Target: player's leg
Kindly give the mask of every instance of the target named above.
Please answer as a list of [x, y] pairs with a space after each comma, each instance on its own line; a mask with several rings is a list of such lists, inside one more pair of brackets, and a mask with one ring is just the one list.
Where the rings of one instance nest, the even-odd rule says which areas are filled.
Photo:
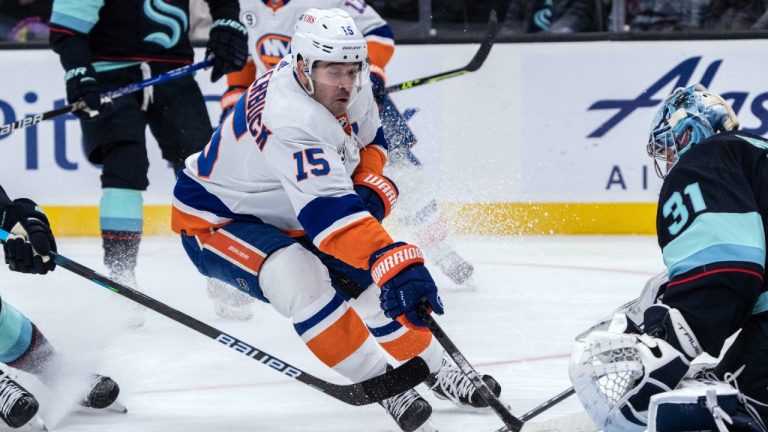
[[386, 173], [391, 176], [402, 192], [398, 201], [398, 219], [401, 226], [414, 238], [416, 242], [433, 262], [456, 284], [464, 284], [470, 279], [474, 270], [473, 265], [457, 254], [449, 241], [449, 228], [440, 213], [435, 197], [435, 191], [429, 189], [430, 181], [424, 177], [420, 162], [410, 150], [417, 140], [405, 119], [388, 96], [377, 99], [383, 130], [389, 146], [389, 160]]
[[[264, 224], [235, 222], [217, 230], [214, 234], [194, 237], [182, 236], [184, 246], [193, 262], [204, 275], [223, 280], [256, 298], [269, 302], [274, 309], [293, 322], [294, 329], [314, 355], [326, 365], [355, 383], [384, 373], [388, 366], [384, 353], [370, 334], [362, 320], [339, 292], [334, 289], [327, 269], [317, 256], [276, 228]], [[419, 427], [428, 419], [431, 408], [425, 417], [414, 419], [402, 409], [413, 400], [411, 391], [391, 399], [398, 399], [397, 407], [392, 403], [393, 415], [403, 430], [410, 431]]]
[[386, 366], [384, 355], [370, 336], [362, 321], [346, 302], [332, 287], [328, 272], [318, 258], [278, 229], [270, 225], [253, 222], [234, 222], [211, 233], [194, 236], [182, 236], [183, 245], [193, 262], [204, 275], [221, 280], [257, 299], [268, 302], [282, 315], [292, 320], [296, 331], [310, 349], [322, 362], [354, 382], [358, 382], [383, 373]]
[[[60, 374], [61, 355], [57, 353], [37, 326], [11, 305], [0, 299], [0, 362], [14, 368], [36, 376], [45, 384], [56, 390]], [[10, 376], [0, 373], [0, 418], [13, 427], [18, 427], [33, 419], [38, 409], [38, 404], [34, 397], [22, 387]], [[104, 408], [113, 404], [119, 395], [119, 387], [110, 377], [93, 374], [86, 377], [90, 380], [82, 384], [82, 389], [78, 391], [81, 405], [88, 407]]]
[[[145, 143], [145, 120], [141, 110], [142, 94], [134, 94], [116, 98], [113, 102], [113, 108], [93, 119], [80, 119], [86, 153], [90, 162], [102, 165], [101, 185], [102, 195], [100, 202], [100, 224], [104, 254], [104, 262], [111, 277], [121, 283], [135, 287], [135, 271], [143, 227], [143, 208], [142, 191], [146, 190], [148, 165]], [[142, 77], [135, 66], [97, 74], [102, 91], [138, 81]], [[143, 316], [133, 314], [128, 325], [137, 326], [143, 325]]]
[[[429, 333], [409, 331], [409, 335], [395, 340], [387, 334], [377, 335], [377, 327], [385, 327], [392, 322], [384, 314], [379, 305], [378, 295], [379, 289], [372, 285], [372, 279], [369, 271], [350, 266], [335, 258], [320, 251], [307, 241], [302, 241], [304, 246], [321, 260], [328, 272], [331, 284], [338, 295], [349, 303], [355, 313], [360, 316], [365, 323], [368, 330], [379, 345], [398, 361], [405, 361], [419, 354], [426, 360], [432, 359], [433, 370], [437, 370], [440, 364], [440, 352], [433, 353], [425, 347], [435, 348], [430, 345], [431, 336]], [[429, 430], [432, 407], [414, 388], [379, 403], [404, 431], [411, 431], [422, 427], [422, 430]]]
[[[385, 316], [380, 306], [379, 296], [380, 290], [373, 283], [368, 271], [355, 268], [325, 254], [317, 253], [330, 272], [333, 285], [342, 296], [349, 298], [349, 302], [365, 322], [370, 332], [385, 351], [398, 361], [404, 362], [418, 355], [426, 361], [432, 373], [426, 382], [429, 387], [438, 397], [450, 400], [459, 405], [478, 407], [486, 407], [487, 403], [481, 398], [467, 377], [456, 367], [430, 332], [409, 329]], [[500, 394], [501, 388], [497, 381], [489, 375], [484, 375], [483, 379], [497, 396]]]

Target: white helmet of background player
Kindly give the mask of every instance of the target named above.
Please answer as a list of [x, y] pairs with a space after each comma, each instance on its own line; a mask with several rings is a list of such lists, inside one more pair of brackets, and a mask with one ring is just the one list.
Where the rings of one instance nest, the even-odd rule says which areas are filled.
[[665, 177], [681, 155], [694, 145], [717, 133], [738, 129], [739, 123], [735, 113], [729, 104], [720, 96], [710, 92], [699, 83], [685, 88], [677, 88], [663, 102], [652, 123], [647, 149], [648, 155], [655, 159], [656, 172], [661, 178]]
[[334, 78], [322, 78], [312, 73], [316, 62], [321, 61], [336, 63], [359, 63], [359, 68], [356, 79], [357, 90], [369, 80], [369, 70], [367, 42], [351, 17], [347, 12], [337, 8], [325, 10], [312, 8], [307, 10], [299, 17], [291, 43], [291, 51], [295, 68], [297, 68], [299, 57], [304, 61], [303, 73], [310, 78], [309, 88], [304, 88], [311, 96], [314, 92], [313, 80]]

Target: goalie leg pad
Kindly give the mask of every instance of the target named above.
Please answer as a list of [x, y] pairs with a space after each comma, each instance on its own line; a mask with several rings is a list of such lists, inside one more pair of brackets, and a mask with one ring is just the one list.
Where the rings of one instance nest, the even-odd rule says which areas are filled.
[[648, 432], [671, 432], [693, 430], [716, 430], [723, 432], [734, 429], [743, 430], [762, 430], [748, 413], [739, 390], [727, 383], [714, 380], [699, 378], [684, 379], [679, 388], [675, 390], [655, 395], [651, 399], [648, 416]]

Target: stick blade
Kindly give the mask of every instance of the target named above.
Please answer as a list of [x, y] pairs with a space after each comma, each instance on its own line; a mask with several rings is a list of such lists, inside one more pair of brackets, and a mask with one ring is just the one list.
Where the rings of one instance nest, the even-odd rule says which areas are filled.
[[481, 47], [469, 63], [465, 68], [466, 71], [473, 72], [479, 69], [483, 64], [490, 52], [497, 34], [499, 26], [497, 14], [495, 10], [491, 10], [489, 19], [487, 32], [481, 44]]
[[380, 401], [402, 393], [414, 387], [424, 381], [430, 373], [429, 368], [424, 360], [419, 357], [415, 357], [402, 365], [383, 374], [360, 383], [363, 387], [364, 391], [368, 398], [366, 404]]

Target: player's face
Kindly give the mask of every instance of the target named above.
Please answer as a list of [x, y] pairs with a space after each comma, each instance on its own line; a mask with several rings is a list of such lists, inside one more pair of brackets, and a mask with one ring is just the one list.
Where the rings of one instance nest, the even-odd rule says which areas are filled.
[[314, 66], [311, 76], [314, 87], [314, 99], [328, 109], [334, 116], [338, 116], [344, 113], [352, 95], [353, 90], [359, 83], [360, 63], [335, 63], [319, 61]]

